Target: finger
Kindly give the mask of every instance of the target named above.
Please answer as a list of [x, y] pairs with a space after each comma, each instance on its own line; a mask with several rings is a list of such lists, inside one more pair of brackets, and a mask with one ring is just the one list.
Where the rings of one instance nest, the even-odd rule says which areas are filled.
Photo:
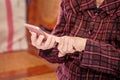
[[61, 36], [60, 41], [58, 45], [58, 50], [62, 53], [64, 53], [62, 49], [63, 45], [63, 38]]
[[58, 53], [58, 57], [62, 57], [66, 55], [60, 52]]
[[68, 37], [64, 37], [63, 41], [64, 39], [63, 44], [62, 48], [63, 52], [64, 53], [68, 53], [68, 42], [69, 44], [68, 40], [69, 42]]
[[60, 51], [61, 53], [65, 53], [65, 48], [64, 47], [65, 43], [65, 39], [66, 38], [62, 37], [62, 42], [60, 46]]
[[74, 53], [75, 51], [73, 48], [74, 41], [73, 43], [72, 39], [69, 39], [68, 44], [69, 47], [67, 51], [70, 53]]
[[38, 46], [42, 46], [43, 40], [44, 40], [44, 36], [43, 35], [39, 35], [37, 41], [36, 39], [36, 43], [34, 43]]
[[29, 32], [31, 33], [31, 40], [34, 40], [32, 41], [36, 40], [37, 36], [37, 34], [33, 32]]
[[44, 47], [44, 48], [48, 49], [52, 39], [52, 38], [49, 34], [49, 36], [45, 42]]
[[35, 43], [37, 39], [37, 34], [33, 32], [31, 32], [31, 41], [32, 45], [35, 45]]
[[51, 42], [49, 45], [50, 49], [51, 48], [55, 47], [56, 43], [55, 39], [54, 38], [53, 36]]
[[59, 43], [60, 41], [60, 39], [61, 37], [54, 36], [56, 42]]

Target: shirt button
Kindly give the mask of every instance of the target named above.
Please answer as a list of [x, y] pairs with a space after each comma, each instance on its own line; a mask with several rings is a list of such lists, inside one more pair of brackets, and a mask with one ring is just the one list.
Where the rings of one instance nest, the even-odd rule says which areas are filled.
[[93, 34], [93, 30], [89, 30], [89, 32], [88, 32], [90, 35]]
[[99, 13], [95, 13], [96, 17], [98, 14]]

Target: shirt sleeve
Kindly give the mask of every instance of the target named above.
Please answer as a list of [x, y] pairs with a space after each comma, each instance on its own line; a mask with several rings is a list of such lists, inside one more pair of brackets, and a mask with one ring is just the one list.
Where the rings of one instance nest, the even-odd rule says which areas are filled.
[[99, 72], [107, 73], [109, 74], [116, 75], [120, 75], [120, 23], [117, 30], [115, 37], [116, 35], [116, 40], [115, 38], [114, 43], [109, 44], [105, 43], [92, 40], [88, 39], [86, 45], [86, 47], [82, 56], [81, 66], [83, 67], [90, 68]]
[[[94, 70], [98, 72], [99, 72], [115, 75], [116, 77], [116, 74], [118, 78], [120, 74], [120, 19], [118, 22], [118, 28], [116, 34], [117, 32], [117, 34], [113, 36], [117, 36], [116, 37], [112, 44], [107, 43], [99, 41], [91, 40], [93, 39], [88, 39], [86, 45], [85, 50], [83, 52], [79, 52], [75, 55], [74, 53], [74, 55], [70, 55], [71, 58], [78, 61], [78, 59], [80, 63], [80, 67], [87, 68]], [[117, 16], [120, 16], [120, 10], [118, 10]]]
[[[97, 42], [92, 40], [88, 40], [87, 43], [85, 50], [82, 56], [81, 66], [82, 66], [93, 69], [93, 70], [97, 70], [97, 71], [106, 73], [116, 75], [119, 73], [120, 73], [120, 45], [119, 46], [119, 48], [116, 48], [109, 44], [101, 43], [102, 42]], [[120, 44], [120, 41], [119, 42], [118, 44]]]
[[[58, 52], [59, 52], [57, 48], [57, 45], [54, 49], [44, 50], [39, 50], [39, 55], [43, 58], [47, 60], [48, 62], [55, 63], [61, 63], [65, 61], [66, 57], [66, 56], [59, 58], [58, 56]], [[61, 0], [60, 8], [59, 13], [59, 14], [56, 26], [54, 28], [51, 34], [53, 35], [60, 36], [64, 35], [64, 34], [63, 30], [66, 23], [65, 17], [64, 14], [65, 16], [64, 12], [63, 7], [64, 9], [63, 5], [64, 6], [63, 4], [65, 3]]]

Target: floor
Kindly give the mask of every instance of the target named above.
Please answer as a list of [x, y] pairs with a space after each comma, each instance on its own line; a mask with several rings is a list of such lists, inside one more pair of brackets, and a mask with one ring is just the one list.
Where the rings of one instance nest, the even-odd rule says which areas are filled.
[[57, 66], [57, 64], [53, 64], [49, 63], [43, 59], [34, 55], [33, 55], [26, 51], [15, 51], [17, 52], [6, 53], [0, 54], [0, 80], [57, 80], [57, 79], [56, 75], [55, 70]]

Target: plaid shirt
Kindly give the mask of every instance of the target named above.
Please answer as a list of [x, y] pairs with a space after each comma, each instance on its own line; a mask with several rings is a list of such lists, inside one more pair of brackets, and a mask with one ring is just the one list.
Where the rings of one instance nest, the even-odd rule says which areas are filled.
[[63, 35], [71, 36], [75, 36], [80, 37], [87, 38], [87, 41], [85, 49], [83, 52], [76, 52], [72, 54], [69, 54], [63, 57], [59, 58], [58, 55], [58, 51], [57, 47], [53, 49], [45, 50], [40, 50], [40, 56], [53, 63], [59, 63], [60, 65], [57, 69], [58, 80], [120, 80], [120, 76], [119, 78], [120, 72], [120, 0], [104, 0], [104, 1], [98, 9], [96, 6], [96, 0], [61, 0], [60, 11], [60, 12], [57, 24], [52, 33], [55, 35], [60, 36], [65, 36]]

